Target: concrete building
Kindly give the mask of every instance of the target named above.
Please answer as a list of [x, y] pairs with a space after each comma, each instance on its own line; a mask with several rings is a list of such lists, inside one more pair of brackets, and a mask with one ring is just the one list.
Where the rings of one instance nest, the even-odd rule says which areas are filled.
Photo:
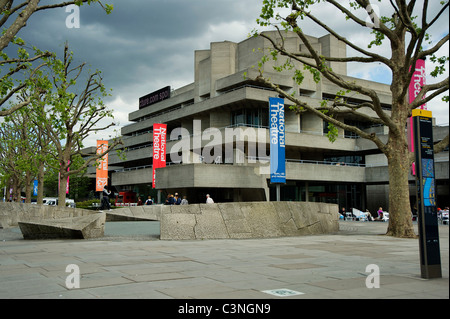
[[[164, 123], [168, 125], [167, 146], [167, 167], [156, 169], [156, 187], [163, 194], [177, 192], [186, 196], [191, 203], [204, 203], [208, 193], [216, 202], [237, 201], [263, 201], [275, 199], [275, 188], [270, 184], [269, 163], [268, 98], [277, 96], [276, 92], [249, 79], [256, 77], [258, 63], [271, 46], [263, 37], [253, 37], [237, 43], [227, 41], [211, 43], [209, 49], [195, 52], [195, 81], [184, 87], [169, 91], [171, 96], [129, 113], [129, 120], [134, 122], [121, 130], [126, 150], [126, 160], [121, 160], [114, 153], [109, 154], [110, 172], [110, 183], [117, 191], [132, 190], [139, 192], [144, 197], [151, 192], [152, 176], [152, 128], [154, 123]], [[286, 169], [287, 183], [281, 187], [281, 200], [326, 202], [337, 203], [340, 207], [376, 210], [380, 206], [388, 210], [388, 180], [387, 159], [373, 143], [340, 129], [338, 139], [332, 144], [326, 135], [328, 124], [314, 114], [290, 112], [288, 102], [285, 107], [286, 135]], [[267, 62], [264, 68], [265, 75], [287, 92], [298, 94], [309, 104], [319, 106], [322, 99], [334, 99], [339, 88], [324, 78], [318, 84], [305, 71], [305, 79], [299, 88], [289, 71], [278, 73], [271, 67], [285, 62], [280, 60]], [[447, 197], [449, 193], [448, 150], [436, 156], [437, 187], [439, 205], [449, 205]], [[331, 67], [345, 78], [369, 86], [378, 92], [384, 108], [389, 112], [390, 106], [389, 85], [348, 77], [345, 63], [331, 63]], [[318, 38], [309, 37], [317, 50], [324, 55], [337, 56], [346, 56], [346, 45], [329, 35]], [[343, 119], [345, 123], [357, 125], [367, 131], [373, 132], [387, 139], [386, 128], [365, 123], [348, 116]], [[285, 40], [285, 47], [301, 51], [306, 50], [297, 35], [288, 35]], [[435, 127], [435, 143], [449, 132], [447, 127]], [[365, 96], [348, 96], [348, 103], [364, 102]], [[411, 196], [415, 196], [414, 177], [410, 176]], [[273, 37], [278, 35], [274, 32], [269, 32]], [[375, 114], [367, 109], [366, 114]]]

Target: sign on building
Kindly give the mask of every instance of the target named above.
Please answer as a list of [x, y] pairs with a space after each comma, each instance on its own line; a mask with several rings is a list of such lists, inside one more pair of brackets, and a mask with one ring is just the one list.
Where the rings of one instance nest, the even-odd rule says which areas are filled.
[[270, 153], [270, 173], [271, 183], [286, 183], [285, 151], [285, 126], [284, 103], [284, 99], [280, 98], [269, 98], [269, 123]]
[[139, 109], [146, 107], [164, 100], [170, 98], [170, 94], [171, 88], [172, 87], [168, 86], [161, 89], [148, 94], [144, 96], [139, 98]]
[[165, 167], [166, 165], [166, 145], [167, 125], [165, 124], [155, 123], [153, 126], [153, 161], [152, 180], [152, 184], [153, 188], [156, 188], [155, 181], [155, 172], [156, 168]]

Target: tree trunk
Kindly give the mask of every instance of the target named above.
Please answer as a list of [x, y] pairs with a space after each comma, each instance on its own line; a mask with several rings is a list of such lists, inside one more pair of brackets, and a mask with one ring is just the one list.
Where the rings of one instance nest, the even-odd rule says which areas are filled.
[[32, 182], [33, 184], [33, 178], [29, 172], [26, 173], [25, 184], [25, 194], [26, 200], [25, 198], [25, 203], [31, 203], [31, 199], [33, 191], [33, 187]]
[[37, 204], [43, 204], [44, 185], [44, 162], [40, 162], [42, 163], [39, 163], [38, 180], [38, 187]]
[[12, 196], [13, 194], [13, 198], [12, 200], [16, 202], [21, 202], [21, 186], [19, 182], [15, 177], [13, 180], [13, 191]]
[[65, 207], [66, 205], [65, 201], [66, 199], [67, 178], [67, 177], [68, 176], [60, 171], [59, 183], [58, 196], [58, 207]]
[[390, 150], [387, 155], [388, 159], [389, 181], [389, 222], [387, 234], [395, 237], [410, 238], [415, 238], [416, 236], [412, 223], [411, 209], [410, 204], [408, 178], [410, 169], [408, 148], [405, 139], [397, 137], [394, 138], [390, 137], [389, 146], [390, 144]]

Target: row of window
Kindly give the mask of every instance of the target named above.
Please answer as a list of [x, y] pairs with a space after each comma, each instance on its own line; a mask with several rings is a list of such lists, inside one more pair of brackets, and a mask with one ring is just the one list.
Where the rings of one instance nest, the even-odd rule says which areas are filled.
[[[231, 125], [234, 126], [239, 125], [243, 125], [257, 127], [268, 127], [268, 123], [269, 119], [268, 114], [268, 108], [258, 107], [260, 108], [247, 109], [243, 109], [231, 112]], [[345, 120], [345, 124], [357, 127], [362, 130], [370, 128], [374, 124], [350, 120]], [[353, 138], [357, 137], [357, 134], [346, 130], [343, 135], [347, 138]], [[323, 124], [323, 134], [326, 135], [329, 131], [328, 127], [328, 123], [324, 121]]]

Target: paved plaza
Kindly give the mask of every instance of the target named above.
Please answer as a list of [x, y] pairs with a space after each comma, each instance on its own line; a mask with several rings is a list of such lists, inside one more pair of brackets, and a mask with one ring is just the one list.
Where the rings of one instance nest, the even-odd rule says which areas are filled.
[[[56, 299], [79, 298], [85, 299], [104, 298], [197, 299], [390, 299], [449, 299], [449, 226], [439, 225], [442, 268], [442, 278], [429, 280], [420, 278], [419, 247], [417, 239], [401, 239], [384, 236], [388, 223], [376, 222], [340, 221], [340, 231], [334, 234], [284, 238], [225, 240], [167, 241], [159, 240], [157, 233], [159, 225], [155, 222], [106, 222], [104, 238], [93, 240], [24, 240], [18, 228], [0, 229], [0, 298], [51, 298]], [[69, 267], [79, 268], [79, 288], [69, 286], [76, 284], [76, 271]], [[377, 283], [376, 274], [379, 270], [379, 288], [367, 288]]]

